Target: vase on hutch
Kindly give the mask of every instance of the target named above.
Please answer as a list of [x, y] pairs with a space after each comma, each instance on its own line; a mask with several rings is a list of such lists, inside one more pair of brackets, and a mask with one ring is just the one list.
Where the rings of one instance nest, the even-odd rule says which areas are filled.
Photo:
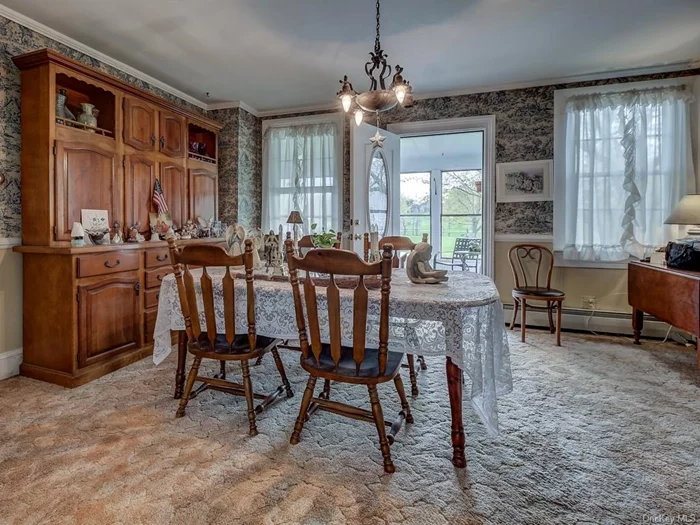
[[97, 119], [93, 112], [95, 106], [91, 104], [87, 103], [80, 103], [82, 111], [78, 117], [78, 121], [88, 126], [97, 127]]

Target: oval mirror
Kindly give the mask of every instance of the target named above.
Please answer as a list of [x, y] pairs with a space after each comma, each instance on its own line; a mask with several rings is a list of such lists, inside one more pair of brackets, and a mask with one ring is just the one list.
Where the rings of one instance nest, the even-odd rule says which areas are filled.
[[388, 169], [383, 151], [379, 149], [375, 149], [372, 156], [369, 168], [368, 185], [368, 212], [367, 223], [369, 227], [376, 225], [380, 238], [386, 235], [387, 231], [389, 211], [389, 192]]

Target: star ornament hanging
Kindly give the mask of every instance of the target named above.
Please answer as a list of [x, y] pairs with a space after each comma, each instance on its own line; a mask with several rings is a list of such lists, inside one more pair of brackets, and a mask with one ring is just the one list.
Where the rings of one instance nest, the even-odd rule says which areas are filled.
[[385, 136], [381, 135], [377, 129], [374, 136], [370, 139], [371, 144], [372, 142], [373, 148], [382, 148], [384, 145], [384, 141], [386, 138]]

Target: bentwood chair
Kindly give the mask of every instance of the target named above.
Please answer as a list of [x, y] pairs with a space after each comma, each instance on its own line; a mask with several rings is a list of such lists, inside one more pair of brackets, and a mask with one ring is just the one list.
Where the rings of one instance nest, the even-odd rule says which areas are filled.
[[[416, 244], [409, 237], [401, 236], [386, 236], [379, 240], [378, 244], [380, 249], [387, 244], [391, 244], [395, 250], [392, 260], [392, 268], [403, 268], [405, 261], [405, 257], [399, 257], [398, 252], [401, 251], [409, 252], [415, 248]], [[419, 396], [419, 391], [417, 385], [417, 376], [415, 366], [415, 359], [413, 354], [407, 354], [407, 358], [412, 396]], [[364, 257], [365, 263], [369, 261], [370, 244], [369, 233], [364, 233]], [[427, 370], [427, 365], [423, 355], [416, 355], [421, 370]], [[421, 242], [428, 243], [428, 233], [423, 233]]]
[[[404, 422], [412, 423], [413, 419], [399, 372], [404, 353], [388, 351], [389, 325], [389, 307], [392, 247], [385, 244], [382, 260], [371, 264], [365, 263], [353, 252], [344, 250], [320, 249], [311, 251], [302, 258], [294, 254], [292, 243], [287, 240], [286, 247], [302, 353], [301, 366], [310, 374], [290, 442], [297, 445], [306, 419], [318, 409], [364, 421], [375, 423], [384, 460], [384, 471], [390, 473], [395, 471], [390, 452], [390, 446]], [[332, 400], [324, 395], [313, 397], [318, 377], [343, 383], [367, 385], [372, 412]], [[348, 281], [348, 276], [357, 277], [357, 283], [353, 291], [352, 347], [342, 345], [340, 292], [335, 277], [336, 273]], [[368, 308], [368, 290], [365, 283], [375, 276], [381, 276], [381, 296], [378, 345], [367, 348], [366, 343]], [[403, 408], [396, 423], [385, 422], [376, 385], [393, 380]], [[330, 343], [322, 343], [317, 288], [311, 273], [329, 274], [326, 301]], [[303, 286], [304, 306], [300, 286], [299, 270], [305, 271]], [[387, 436], [386, 425], [392, 428]]]
[[[515, 284], [512, 294], [514, 306], [510, 329], [514, 328], [516, 318], [519, 308], [522, 308], [521, 319], [521, 341], [525, 342], [527, 312], [528, 308], [538, 311], [547, 311], [550, 333], [556, 333], [556, 345], [561, 347], [561, 314], [562, 304], [566, 297], [564, 292], [551, 287], [551, 278], [553, 267], [553, 252], [544, 246], [529, 244], [519, 244], [512, 247], [509, 251], [508, 256]], [[545, 302], [545, 306], [538, 306], [528, 305], [527, 301]], [[557, 314], [556, 329], [553, 320], [553, 311], [556, 307]]]
[[[168, 243], [175, 274], [180, 302], [188, 339], [188, 350], [194, 358], [176, 416], [183, 417], [188, 401], [206, 389], [211, 389], [245, 397], [247, 404], [250, 436], [257, 435], [256, 416], [277, 400], [286, 389], [286, 397], [292, 397], [293, 393], [276, 347], [278, 340], [256, 334], [255, 302], [253, 268], [253, 245], [250, 239], [245, 241], [245, 254], [230, 257], [222, 247], [210, 245], [192, 245], [178, 248], [171, 237]], [[272, 394], [265, 396], [253, 392], [248, 360], [260, 357], [269, 350], [273, 355], [282, 383]], [[245, 271], [248, 333], [240, 334], [235, 333], [235, 281], [239, 280], [236, 267], [244, 267]], [[225, 272], [221, 281], [223, 301], [224, 333], [218, 333], [215, 312], [214, 284], [208, 268], [223, 267]], [[226, 365], [227, 361], [237, 361], [241, 363], [243, 386], [226, 380]], [[220, 373], [211, 378], [198, 375], [203, 358], [220, 361]], [[201, 267], [202, 274], [200, 282], [204, 312], [200, 319], [195, 283], [190, 267]], [[201, 382], [200, 387], [193, 391], [194, 382]], [[254, 407], [255, 398], [264, 400]]]

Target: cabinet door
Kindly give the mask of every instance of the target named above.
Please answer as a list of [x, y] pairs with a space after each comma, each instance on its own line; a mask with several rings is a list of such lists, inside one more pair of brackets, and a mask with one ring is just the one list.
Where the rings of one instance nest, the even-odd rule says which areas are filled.
[[81, 222], [81, 209], [107, 210], [110, 224], [115, 220], [121, 220], [120, 197], [120, 182], [115, 160], [116, 155], [114, 151], [108, 151], [89, 143], [76, 143], [56, 141], [55, 192], [55, 240], [60, 241], [71, 240], [70, 234], [73, 222]]
[[184, 117], [165, 111], [161, 111], [159, 120], [160, 138], [159, 148], [160, 152], [171, 157], [175, 157], [179, 158], [184, 156], [186, 148], [185, 139], [185, 121]]
[[137, 274], [127, 276], [107, 278], [95, 283], [78, 286], [79, 316], [79, 349], [78, 362], [80, 367], [84, 367], [117, 354], [139, 348], [142, 341], [141, 328], [139, 320], [139, 302], [140, 284]]
[[125, 97], [123, 104], [124, 114], [124, 143], [142, 151], [155, 151], [157, 139], [156, 132], [156, 112], [154, 108], [146, 103], [135, 98]]
[[130, 155], [125, 158], [126, 171], [125, 176], [125, 185], [126, 227], [136, 223], [140, 223], [139, 231], [143, 234], [150, 231], [149, 220], [149, 213], [155, 211], [152, 199], [154, 185], [157, 175], [155, 162], [148, 157], [140, 155]]
[[187, 181], [183, 167], [179, 165], [165, 162], [160, 164], [160, 180], [165, 200], [171, 215], [172, 219], [179, 229], [183, 223], [188, 218], [187, 193]]
[[189, 174], [190, 212], [192, 218], [198, 217], [202, 217], [208, 220], [218, 215], [217, 210], [217, 173], [206, 169], [190, 169]]

